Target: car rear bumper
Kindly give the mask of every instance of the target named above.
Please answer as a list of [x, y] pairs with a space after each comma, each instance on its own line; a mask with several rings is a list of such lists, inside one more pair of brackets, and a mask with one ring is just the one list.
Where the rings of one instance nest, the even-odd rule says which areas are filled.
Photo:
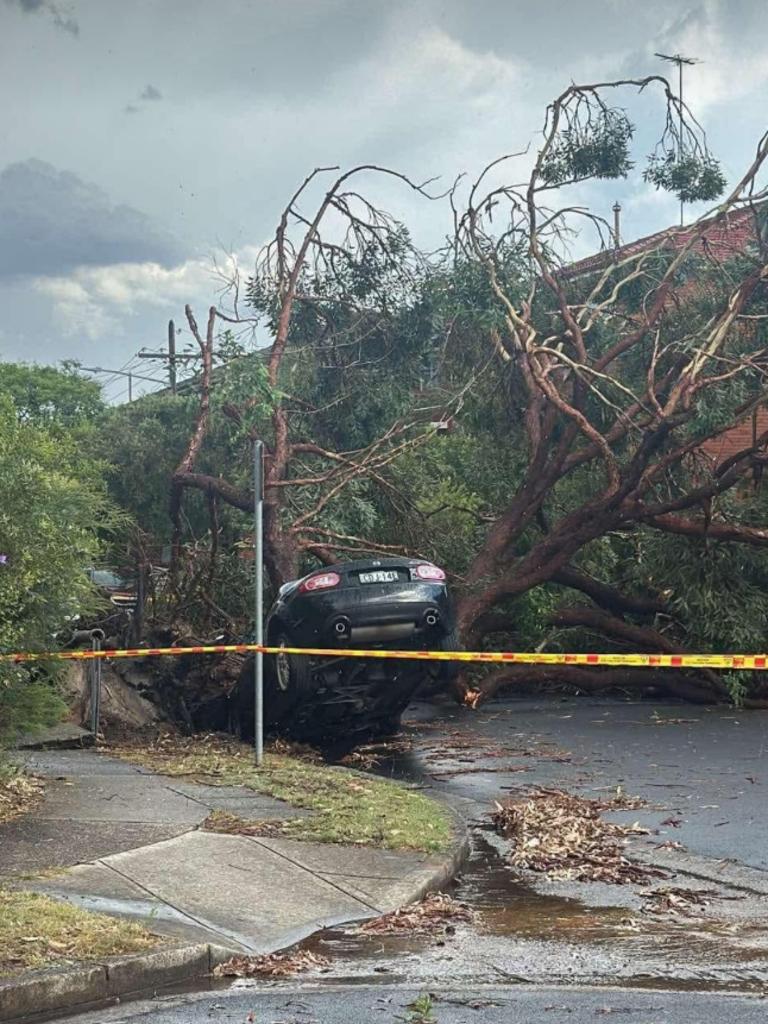
[[288, 624], [292, 637], [300, 644], [306, 646], [323, 646], [398, 645], [422, 647], [432, 639], [437, 641], [453, 629], [453, 614], [446, 587], [429, 583], [412, 583], [395, 589], [383, 586], [344, 588], [335, 592], [309, 596], [295, 603], [294, 615]]

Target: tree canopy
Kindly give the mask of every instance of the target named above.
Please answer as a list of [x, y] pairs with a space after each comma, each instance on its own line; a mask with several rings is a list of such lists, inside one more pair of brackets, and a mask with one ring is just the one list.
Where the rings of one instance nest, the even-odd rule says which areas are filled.
[[91, 421], [103, 408], [99, 384], [80, 375], [74, 365], [65, 365], [61, 368], [23, 363], [2, 363], [0, 370], [0, 396], [7, 396], [12, 402], [21, 421], [34, 423], [40, 426], [69, 428]]
[[[762, 335], [768, 265], [762, 221], [766, 193], [759, 181], [768, 147], [762, 138], [753, 162], [706, 219], [643, 245], [616, 250], [605, 219], [575, 202], [572, 190], [586, 182], [636, 174], [684, 201], [714, 200], [726, 184], [699, 125], [661, 76], [567, 88], [549, 107], [538, 153], [495, 160], [466, 186], [460, 181], [444, 196], [381, 166], [312, 172], [290, 198], [250, 277], [231, 281], [231, 302], [210, 309], [202, 330], [189, 306], [185, 315], [201, 356], [196, 387], [188, 397], [157, 396], [105, 414], [101, 430], [113, 492], [151, 540], [170, 544], [177, 610], [189, 617], [196, 592], [211, 624], [222, 611], [232, 626], [247, 629], [248, 600], [234, 601], [251, 529], [252, 442], [266, 443], [265, 555], [272, 587], [316, 564], [371, 553], [411, 552], [436, 559], [450, 571], [464, 643], [522, 649], [605, 648], [672, 652], [763, 645], [765, 502], [757, 481], [768, 452], [768, 431], [757, 430], [749, 443], [723, 461], [706, 457], [707, 447], [764, 405], [766, 394]], [[500, 686], [556, 681], [584, 688], [665, 686], [693, 699], [764, 699], [760, 675], [745, 682], [705, 672], [676, 674], [511, 668], [499, 673], [472, 672], [461, 680], [462, 698], [473, 703]], [[419, 253], [406, 227], [375, 204], [368, 194], [382, 178], [450, 207], [455, 227], [443, 251]], [[659, 144], [643, 166], [634, 152], [634, 127], [623, 109], [610, 102], [622, 89], [658, 94]], [[733, 218], [750, 225], [740, 250], [714, 254], [709, 237]], [[589, 230], [603, 247], [603, 256], [581, 269], [570, 261], [569, 241]], [[272, 342], [257, 351], [248, 339], [257, 330]]]

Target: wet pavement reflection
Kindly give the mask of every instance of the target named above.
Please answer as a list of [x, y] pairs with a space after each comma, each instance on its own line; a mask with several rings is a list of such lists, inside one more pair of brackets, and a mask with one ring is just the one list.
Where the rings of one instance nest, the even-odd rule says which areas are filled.
[[740, 915], [666, 918], [655, 919], [637, 912], [638, 896], [627, 887], [611, 887], [620, 903], [594, 906], [576, 897], [542, 891], [521, 880], [482, 836], [477, 836], [473, 856], [452, 895], [476, 910], [476, 920], [441, 934], [372, 935], [353, 930], [325, 930], [301, 945], [331, 959], [331, 967], [324, 977], [328, 981], [476, 984], [504, 981], [514, 983], [651, 984], [685, 988], [761, 989], [768, 979], [768, 916], [757, 921]]

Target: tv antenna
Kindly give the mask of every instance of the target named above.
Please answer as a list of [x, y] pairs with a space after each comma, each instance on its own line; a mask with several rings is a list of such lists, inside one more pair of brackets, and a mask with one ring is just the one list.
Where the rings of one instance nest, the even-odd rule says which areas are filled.
[[[698, 59], [684, 56], [678, 53], [671, 55], [656, 52], [655, 57], [677, 66], [678, 70], [679, 129], [678, 152], [678, 161], [682, 161], [684, 152], [683, 137], [684, 122], [683, 85], [684, 78], [683, 71], [684, 66], [690, 66], [700, 63]], [[684, 224], [684, 201], [680, 199], [680, 225]]]

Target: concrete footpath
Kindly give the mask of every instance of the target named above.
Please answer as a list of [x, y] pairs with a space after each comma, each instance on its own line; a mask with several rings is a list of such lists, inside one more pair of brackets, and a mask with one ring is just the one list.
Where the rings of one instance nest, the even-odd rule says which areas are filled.
[[449, 876], [458, 849], [439, 856], [417, 853], [210, 833], [197, 829], [213, 810], [225, 810], [249, 820], [277, 820], [303, 813], [243, 787], [216, 787], [160, 776], [92, 750], [28, 753], [22, 759], [29, 771], [49, 778], [43, 804], [31, 814], [0, 826], [0, 881], [65, 899], [91, 910], [105, 911], [146, 922], [154, 932], [182, 939], [216, 943], [250, 953], [263, 953], [288, 946], [319, 928], [376, 915], [402, 905]]
[[255, 954], [282, 949], [321, 928], [375, 916], [399, 907], [450, 879], [469, 849], [464, 830], [458, 827], [452, 850], [440, 855], [298, 842], [290, 840], [208, 833], [198, 828], [213, 810], [225, 810], [247, 819], [283, 819], [303, 812], [242, 787], [216, 787], [160, 776], [92, 750], [25, 753], [19, 758], [31, 772], [48, 778], [44, 801], [33, 813], [0, 826], [0, 884], [42, 892], [88, 909], [128, 917], [180, 944], [196, 944], [198, 961], [206, 949], [205, 970], [210, 962], [210, 947]]

